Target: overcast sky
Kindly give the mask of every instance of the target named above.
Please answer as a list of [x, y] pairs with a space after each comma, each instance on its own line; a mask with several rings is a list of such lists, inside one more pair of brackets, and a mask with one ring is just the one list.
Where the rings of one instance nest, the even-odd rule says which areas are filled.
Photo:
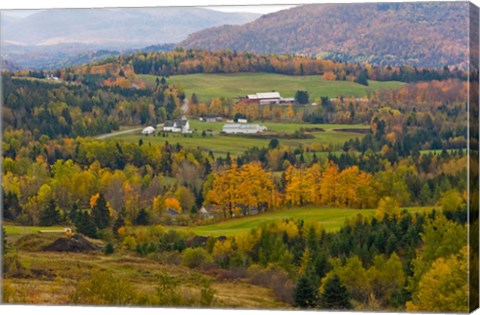
[[[228, 12], [246, 12], [253, 13], [266, 14], [290, 8], [296, 5], [270, 5], [266, 6], [262, 5], [245, 5], [243, 6], [208, 6], [202, 7], [209, 9], [217, 11]], [[3, 11], [6, 15], [20, 17], [25, 17], [39, 11], [40, 10], [7, 10]]]
[[[155, 0], [86, 0], [70, 2], [62, 0], [44, 0], [40, 1], [30, 0], [17, 0], [13, 1], [3, 1], [0, 4], [0, 10], [4, 9], [61, 8], [78, 8], [113, 7], [166, 6], [170, 5], [177, 6], [208, 6], [212, 9], [225, 12], [250, 12], [264, 14], [286, 9], [299, 4], [312, 3], [347, 3], [370, 2], [399, 2], [399, 0], [366, 0], [362, 1], [358, 0], [259, 0], [255, 1], [251, 0], [174, 0], [163, 1]], [[26, 10], [15, 10], [11, 11], [2, 11], [8, 15], [20, 16], [21, 17], [29, 15], [36, 11]], [[480, 0], [472, 0], [473, 4], [480, 5]]]
[[294, 7], [296, 5], [278, 5], [268, 6], [259, 5], [255, 6], [211, 6], [207, 7], [207, 8], [219, 11], [226, 12], [245, 12], [265, 14]]

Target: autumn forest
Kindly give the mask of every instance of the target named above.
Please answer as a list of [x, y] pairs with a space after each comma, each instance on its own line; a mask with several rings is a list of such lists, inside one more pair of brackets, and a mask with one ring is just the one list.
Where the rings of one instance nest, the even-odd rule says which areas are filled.
[[[478, 70], [470, 71], [446, 64], [436, 68], [341, 62], [308, 55], [266, 54], [232, 50], [176, 49], [165, 52], [135, 53], [53, 71], [23, 70], [2, 72], [3, 105], [2, 109], [3, 303], [108, 305], [172, 307], [176, 306], [224, 308], [466, 312], [478, 306], [478, 293], [468, 286], [469, 280], [478, 284], [478, 275], [467, 266], [478, 266], [478, 251], [468, 243], [468, 233], [478, 234], [478, 192], [471, 191], [476, 170], [472, 153], [479, 144], [467, 122], [472, 112], [467, 100], [478, 97]], [[282, 91], [283, 102], [253, 102], [245, 95], [280, 90], [272, 83], [270, 91], [252, 90], [238, 82], [234, 98], [222, 90], [232, 75], [247, 73], [263, 85], [271, 75], [315, 80], [289, 95]], [[217, 96], [206, 98], [186, 79], [193, 74], [199, 78], [218, 75]], [[243, 121], [267, 127], [265, 131], [253, 134], [227, 134], [221, 127]], [[190, 132], [180, 133], [165, 131], [169, 121], [189, 120]], [[156, 130], [150, 134], [140, 132], [149, 125]]]

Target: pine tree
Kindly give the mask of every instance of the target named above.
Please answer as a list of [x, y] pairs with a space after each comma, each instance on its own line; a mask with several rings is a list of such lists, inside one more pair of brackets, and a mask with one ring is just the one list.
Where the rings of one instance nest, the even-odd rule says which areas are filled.
[[139, 212], [137, 216], [134, 221], [135, 224], [138, 225], [148, 225], [148, 214], [144, 208], [142, 208]]
[[103, 195], [104, 194], [100, 194], [95, 204], [92, 209], [92, 215], [94, 223], [99, 229], [107, 228], [110, 224], [110, 218], [109, 209], [108, 209], [106, 200]]
[[305, 275], [299, 278], [294, 294], [295, 305], [304, 308], [309, 308], [317, 306], [317, 289], [312, 283]]
[[69, 218], [71, 222], [76, 222], [76, 218], [77, 218], [79, 211], [78, 203], [74, 202], [70, 210], [69, 214]]
[[3, 219], [8, 220], [15, 220], [22, 210], [17, 194], [13, 192], [5, 192], [2, 188], [3, 204]]
[[349, 294], [345, 286], [341, 283], [340, 279], [336, 274], [332, 278], [327, 281], [324, 287], [323, 293], [321, 295], [321, 304], [322, 308], [331, 309], [351, 309], [352, 306], [349, 300]]
[[368, 86], [368, 77], [366, 73], [367, 72], [362, 71], [355, 79], [355, 82], [360, 84], [363, 85]]
[[0, 252], [4, 254], [6, 253], [8, 249], [7, 245], [6, 236], [6, 232], [5, 227], [2, 226], [1, 236], [2, 242], [2, 250]]
[[120, 215], [115, 222], [112, 228], [113, 232], [113, 233], [117, 238], [119, 234], [118, 232], [121, 227], [125, 226], [125, 221], [122, 215]]
[[97, 238], [97, 228], [92, 218], [88, 212], [85, 211], [78, 214], [76, 224], [77, 232], [93, 238]]
[[295, 101], [300, 104], [307, 104], [309, 101], [309, 94], [307, 91], [297, 90], [295, 94]]
[[420, 192], [419, 199], [421, 203], [421, 205], [427, 205], [431, 197], [431, 191], [429, 186], [428, 183], [425, 183], [422, 187]]
[[40, 219], [40, 225], [45, 226], [51, 226], [56, 225], [61, 223], [61, 217], [60, 212], [54, 200], [52, 199], [51, 199], [48, 204], [47, 208], [45, 208], [41, 214]]

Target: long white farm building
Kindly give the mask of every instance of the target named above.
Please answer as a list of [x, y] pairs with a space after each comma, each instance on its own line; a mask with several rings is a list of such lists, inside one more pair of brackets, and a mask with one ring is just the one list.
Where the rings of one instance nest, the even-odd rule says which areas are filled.
[[280, 94], [279, 92], [264, 92], [262, 93], [250, 94], [246, 96], [245, 101], [249, 103], [257, 103], [261, 105], [274, 104], [279, 104], [283, 103], [294, 102], [294, 98], [283, 98]]
[[263, 126], [256, 124], [225, 124], [223, 128], [223, 132], [227, 134], [253, 134], [260, 133], [268, 129], [264, 126]]

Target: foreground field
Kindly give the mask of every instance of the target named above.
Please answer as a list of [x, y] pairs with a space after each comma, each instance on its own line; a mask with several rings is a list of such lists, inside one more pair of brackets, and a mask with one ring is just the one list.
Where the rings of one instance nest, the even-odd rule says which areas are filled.
[[[222, 308], [257, 308], [268, 309], [277, 308], [286, 309], [291, 308], [294, 285], [285, 272], [255, 265], [237, 269], [233, 267], [229, 269], [204, 261], [202, 265], [197, 265], [197, 260], [186, 260], [188, 249], [181, 253], [176, 250], [147, 252], [142, 252], [143, 245], [135, 248], [136, 254], [124, 243], [116, 245], [116, 251], [109, 255], [104, 251], [107, 247], [105, 241], [88, 239], [97, 248], [89, 252], [49, 252], [46, 246], [58, 241], [61, 236], [50, 233], [35, 233], [40, 228], [6, 226], [8, 250], [6, 257], [7, 272], [3, 282], [3, 298], [6, 303], [36, 304], [129, 305], [156, 306], [188, 306]], [[370, 217], [374, 214], [374, 210], [363, 210], [332, 208], [305, 207], [277, 211], [254, 216], [235, 219], [216, 224], [191, 227], [166, 227], [205, 236], [233, 236], [238, 237], [256, 227], [289, 218], [300, 219], [331, 232], [338, 230], [344, 223], [346, 219], [353, 218], [359, 214]], [[157, 234], [160, 238], [154, 243], [160, 244], [170, 238], [171, 233], [160, 234], [162, 229], [152, 229], [148, 227], [134, 227], [130, 232], [135, 233], [138, 245]], [[434, 207], [429, 207], [413, 207], [405, 209], [412, 213], [426, 213]], [[222, 262], [219, 248], [216, 242], [212, 254], [217, 264]], [[293, 275], [297, 269], [288, 269]], [[264, 226], [262, 231], [268, 231], [269, 227]], [[191, 238], [193, 234], [186, 237]]]
[[[224, 135], [219, 133], [223, 127], [224, 123], [206, 123], [195, 120], [190, 120], [190, 127], [195, 132], [191, 135], [186, 136], [178, 134], [168, 134], [168, 137], [154, 136], [143, 136], [138, 133], [118, 135], [110, 138], [116, 140], [130, 141], [137, 143], [141, 138], [145, 143], [162, 144], [166, 141], [174, 144], [178, 143], [187, 147], [199, 147], [212, 152], [218, 156], [223, 156], [228, 152], [235, 155], [240, 154], [253, 147], [266, 147], [272, 138], [275, 138], [275, 133], [293, 133], [301, 128], [321, 128], [326, 131], [315, 131], [310, 133], [314, 138], [300, 139], [279, 139], [281, 144], [290, 147], [297, 147], [301, 145], [319, 144], [330, 145], [334, 148], [342, 145], [348, 140], [357, 138], [362, 139], [364, 134], [358, 132], [346, 131], [340, 131], [340, 129], [367, 129], [370, 127], [365, 125], [319, 124], [299, 124], [277, 123], [259, 123], [266, 126], [271, 133], [268, 138], [257, 137], [253, 135], [249, 136], [235, 135]], [[206, 135], [202, 136], [202, 131], [206, 131]]]
[[[258, 92], [279, 91], [283, 97], [294, 97], [296, 90], [305, 90], [309, 92], [310, 98], [312, 100], [318, 99], [322, 96], [332, 97], [343, 96], [353, 96], [360, 97], [365, 96], [370, 92], [377, 89], [395, 89], [401, 87], [404, 83], [392, 81], [386, 82], [369, 81], [369, 86], [364, 86], [356, 83], [344, 81], [331, 81], [323, 80], [320, 75], [304, 76], [294, 76], [265, 73], [236, 73], [234, 74], [196, 74], [171, 76], [166, 81], [176, 84], [184, 89], [188, 97], [194, 92], [203, 100], [221, 97], [230, 98], [243, 97], [248, 94], [252, 94]], [[140, 75], [138, 76], [151, 86], [155, 84], [156, 76], [150, 75]]]
[[[270, 289], [250, 284], [247, 280], [223, 281], [178, 265], [162, 263], [151, 259], [138, 257], [124, 253], [108, 256], [98, 253], [83, 254], [79, 253], [58, 253], [20, 250], [17, 254], [20, 263], [24, 266], [25, 270], [4, 280], [4, 302], [8, 303], [37, 304], [70, 304], [75, 303], [75, 290], [79, 288], [80, 283], [89, 279], [99, 272], [106, 272], [131, 289], [146, 295], [155, 296], [160, 280], [166, 277], [175, 283], [181, 284], [178, 290], [187, 296], [193, 296], [197, 294], [195, 287], [204, 282], [210, 283], [210, 287], [215, 293], [211, 307], [272, 308], [289, 308], [283, 303], [276, 301]], [[121, 305], [145, 305], [146, 300], [126, 300]], [[112, 285], [112, 289], [118, 290], [127, 289], [126, 287], [114, 288], [118, 283]], [[85, 304], [103, 304], [101, 300]], [[128, 291], [120, 293], [127, 295]]]

